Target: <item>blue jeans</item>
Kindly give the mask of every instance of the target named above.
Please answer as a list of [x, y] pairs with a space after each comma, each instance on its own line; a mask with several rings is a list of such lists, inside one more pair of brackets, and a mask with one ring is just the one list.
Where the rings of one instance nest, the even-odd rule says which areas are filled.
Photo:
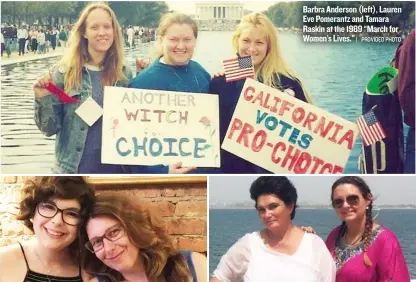
[[10, 56], [10, 55], [12, 51], [13, 42], [11, 38], [7, 38], [6, 40], [5, 38], [5, 46], [7, 55]]
[[45, 53], [45, 44], [41, 44], [43, 45], [39, 45], [39, 52], [37, 53]]
[[413, 128], [409, 128], [407, 137], [406, 142], [406, 150], [405, 155], [404, 172], [406, 174], [415, 174], [415, 129]]

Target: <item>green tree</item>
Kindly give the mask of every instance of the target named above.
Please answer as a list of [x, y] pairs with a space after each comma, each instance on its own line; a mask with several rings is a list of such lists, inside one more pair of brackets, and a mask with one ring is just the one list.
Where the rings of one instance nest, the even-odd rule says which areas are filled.
[[163, 14], [169, 11], [167, 4], [164, 2], [156, 1], [152, 2], [148, 1], [144, 2], [120, 2], [117, 1], [113, 2], [109, 2], [110, 6], [114, 11], [120, 24], [123, 25], [132, 25], [153, 26], [157, 26], [158, 23], [162, 14]]

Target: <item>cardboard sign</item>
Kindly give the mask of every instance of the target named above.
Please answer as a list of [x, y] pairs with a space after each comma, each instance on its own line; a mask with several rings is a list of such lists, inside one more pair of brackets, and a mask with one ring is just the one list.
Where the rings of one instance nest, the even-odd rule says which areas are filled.
[[318, 174], [329, 173], [342, 173], [347, 162], [358, 133], [356, 124], [304, 102], [276, 89], [267, 86], [251, 79], [247, 79], [242, 91], [236, 108], [223, 143], [222, 148], [246, 160], [275, 173]]
[[211, 167], [220, 167], [219, 116], [218, 96], [208, 94], [137, 89], [114, 87], [104, 87], [104, 108], [102, 138], [102, 162], [112, 164], [148, 165], [171, 164], [182, 161], [184, 166]]

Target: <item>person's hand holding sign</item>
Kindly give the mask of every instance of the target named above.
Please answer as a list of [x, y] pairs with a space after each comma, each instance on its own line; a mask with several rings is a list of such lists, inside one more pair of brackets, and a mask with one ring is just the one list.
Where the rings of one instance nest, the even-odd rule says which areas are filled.
[[191, 171], [196, 169], [196, 167], [182, 167], [182, 162], [179, 162], [171, 165], [169, 165], [169, 169], [168, 173], [171, 174], [185, 174]]

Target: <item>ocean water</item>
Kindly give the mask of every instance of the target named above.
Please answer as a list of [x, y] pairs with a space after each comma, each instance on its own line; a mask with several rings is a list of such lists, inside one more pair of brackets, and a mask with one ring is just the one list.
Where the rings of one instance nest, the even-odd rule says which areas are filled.
[[[394, 54], [396, 44], [386, 43], [352, 43], [348, 44], [338, 43], [303, 43], [301, 35], [283, 31], [280, 35], [282, 53], [288, 64], [297, 74], [303, 82], [305, 88], [312, 98], [314, 104], [325, 110], [352, 121], [356, 120], [361, 115], [361, 108], [362, 96], [367, 83], [374, 73], [387, 64]], [[34, 98], [32, 85], [35, 79], [45, 74], [57, 62], [58, 57], [10, 65], [1, 67], [1, 156], [3, 173], [49, 173], [54, 161], [54, 146], [55, 136], [47, 137], [41, 134], [34, 122], [33, 104]], [[235, 56], [231, 43], [231, 32], [216, 32], [202, 31], [199, 36], [193, 59], [197, 61], [211, 73], [222, 71], [222, 60]], [[135, 57], [147, 58], [155, 43], [144, 43], [133, 49], [125, 48], [126, 63], [130, 68], [135, 69]], [[357, 162], [361, 146], [361, 139], [358, 137], [345, 169], [345, 173], [358, 173]]]
[[[258, 217], [254, 207], [252, 210], [242, 209], [210, 209], [209, 214], [209, 269], [210, 275], [214, 271], [222, 255], [240, 238], [247, 233], [261, 230], [263, 227]], [[410, 273], [412, 279], [416, 279], [416, 226], [413, 221], [416, 217], [416, 210], [407, 209], [399, 210], [381, 210], [376, 219], [377, 222], [387, 227], [395, 233], [401, 245]], [[333, 228], [340, 224], [339, 220], [332, 209], [297, 209], [294, 223], [298, 225], [308, 226], [312, 226], [320, 237], [325, 240], [328, 235]]]

